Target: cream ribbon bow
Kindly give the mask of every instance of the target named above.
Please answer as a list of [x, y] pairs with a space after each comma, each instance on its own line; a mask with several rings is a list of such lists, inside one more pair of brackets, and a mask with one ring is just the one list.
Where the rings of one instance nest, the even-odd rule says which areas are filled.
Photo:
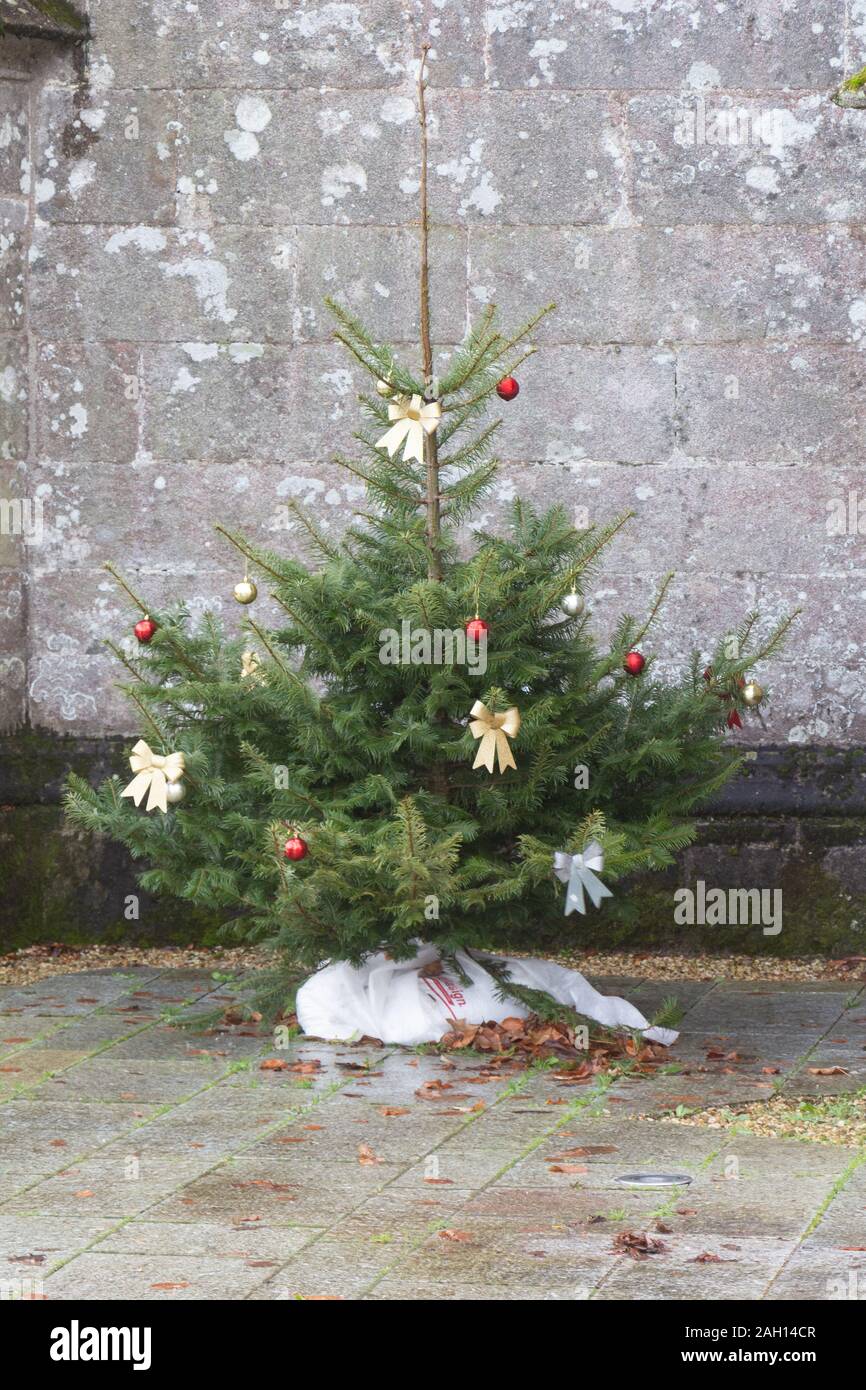
[[422, 464], [424, 455], [424, 435], [435, 433], [442, 414], [442, 407], [438, 401], [423, 402], [420, 395], [414, 394], [410, 399], [402, 395], [388, 404], [389, 419], [396, 422], [376, 443], [376, 448], [385, 448], [392, 458], [404, 440], [403, 460], [407, 461], [414, 458]]
[[147, 812], [158, 807], [163, 813], [167, 812], [166, 786], [168, 782], [180, 781], [185, 769], [184, 753], [180, 752], [164, 755], [155, 754], [144, 740], [139, 740], [134, 746], [129, 760], [132, 771], [137, 775], [121, 793], [122, 797], [131, 797], [137, 807], [149, 790], [146, 808]]
[[554, 871], [561, 882], [568, 884], [564, 916], [575, 910], [581, 913], [586, 913], [584, 888], [594, 906], [598, 907], [602, 899], [613, 895], [597, 876], [596, 871], [600, 873], [604, 866], [603, 850], [598, 841], [593, 840], [585, 846], [582, 853], [572, 855], [562, 852], [554, 852]]
[[517, 707], [511, 707], [503, 713], [492, 714], [483, 702], [477, 700], [472, 707], [470, 729], [473, 737], [482, 739], [473, 766], [473, 770], [484, 765], [491, 774], [494, 769], [494, 760], [498, 756], [499, 770], [503, 773], [509, 767], [516, 770], [516, 765], [507, 739], [517, 737], [522, 722]]

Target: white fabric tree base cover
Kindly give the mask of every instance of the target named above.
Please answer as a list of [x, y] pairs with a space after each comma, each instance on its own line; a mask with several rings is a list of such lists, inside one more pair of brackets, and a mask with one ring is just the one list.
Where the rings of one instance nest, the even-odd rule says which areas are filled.
[[531, 1011], [517, 1000], [502, 996], [502, 986], [483, 964], [486, 959], [505, 966], [514, 984], [542, 991], [558, 1002], [607, 1027], [641, 1031], [647, 1040], [670, 1046], [679, 1034], [674, 1030], [651, 1026], [639, 1010], [622, 998], [600, 994], [580, 973], [547, 961], [456, 951], [453, 955], [469, 984], [445, 974], [422, 974], [440, 959], [436, 947], [420, 944], [414, 959], [396, 962], [381, 952], [370, 956], [361, 967], [342, 962], [326, 964], [299, 988], [296, 1005], [298, 1022], [306, 1034], [325, 1039], [349, 1040], [366, 1035], [389, 1043], [409, 1046], [437, 1041], [459, 1020], [471, 1025], [525, 1016]]

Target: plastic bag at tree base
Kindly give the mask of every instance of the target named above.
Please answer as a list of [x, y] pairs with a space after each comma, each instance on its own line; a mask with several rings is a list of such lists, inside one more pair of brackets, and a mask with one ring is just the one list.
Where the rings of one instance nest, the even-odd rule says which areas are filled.
[[558, 1002], [607, 1027], [640, 1030], [647, 1040], [670, 1046], [679, 1035], [675, 1030], [650, 1026], [647, 1019], [625, 999], [601, 994], [578, 972], [544, 960], [454, 952], [454, 957], [470, 984], [445, 974], [420, 973], [440, 959], [436, 947], [419, 944], [417, 955], [412, 960], [395, 961], [378, 952], [358, 967], [342, 961], [325, 965], [302, 985], [297, 996], [296, 1008], [299, 1024], [306, 1034], [326, 1039], [348, 1040], [366, 1035], [389, 1043], [409, 1046], [438, 1041], [456, 1020], [476, 1024], [526, 1016], [531, 1011], [516, 999], [502, 998], [502, 986], [483, 964], [485, 958], [502, 964], [515, 984], [545, 992]]

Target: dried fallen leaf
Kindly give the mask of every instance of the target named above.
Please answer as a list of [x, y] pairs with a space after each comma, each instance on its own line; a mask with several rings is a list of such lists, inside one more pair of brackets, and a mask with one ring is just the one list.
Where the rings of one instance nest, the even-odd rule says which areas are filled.
[[[444, 1098], [451, 1102], [464, 1099], [473, 1099], [468, 1093], [453, 1092], [453, 1083], [443, 1081], [434, 1078], [425, 1082], [414, 1092], [417, 1098], [427, 1100], [439, 1100]], [[443, 1092], [450, 1092], [447, 1097], [443, 1097]]]
[[395, 1117], [404, 1115], [410, 1113], [410, 1108], [406, 1107], [392, 1106], [381, 1106], [378, 1113], [384, 1117]]
[[840, 1066], [822, 1068], [812, 1067], [808, 1068], [809, 1073], [818, 1076], [848, 1075], [849, 1073], [847, 1069]]
[[471, 1242], [472, 1238], [471, 1233], [452, 1229], [446, 1229], [439, 1230], [438, 1234], [440, 1238], [446, 1239], [454, 1242], [467, 1243]]
[[711, 1252], [705, 1251], [687, 1262], [698, 1263], [710, 1263], [714, 1264], [723, 1263], [734, 1263], [738, 1261], [725, 1259], [720, 1256]]
[[169, 1290], [184, 1289], [190, 1286], [188, 1282], [180, 1281], [178, 1282], [160, 1282], [151, 1284], [149, 1288], [156, 1290]]
[[368, 1166], [375, 1165], [384, 1161], [379, 1158], [368, 1144], [363, 1143], [358, 1146], [358, 1161], [363, 1166]]
[[613, 1251], [618, 1254], [627, 1254], [632, 1258], [638, 1260], [649, 1256], [667, 1251], [669, 1247], [662, 1241], [643, 1232], [622, 1231], [614, 1238]]
[[281, 1071], [288, 1070], [289, 1063], [282, 1059], [265, 1059], [260, 1064], [260, 1069], [267, 1071]]

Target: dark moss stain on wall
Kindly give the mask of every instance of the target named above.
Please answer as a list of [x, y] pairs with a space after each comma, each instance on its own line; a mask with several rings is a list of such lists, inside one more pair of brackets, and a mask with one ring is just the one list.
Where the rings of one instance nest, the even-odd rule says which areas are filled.
[[[860, 750], [764, 749], [700, 824], [699, 838], [672, 869], [616, 885], [614, 898], [585, 918], [572, 917], [575, 946], [636, 949], [664, 945], [683, 950], [724, 950], [777, 956], [866, 954], [866, 758]], [[166, 944], [213, 940], [221, 923], [214, 917], [172, 898], [155, 899], [137, 886], [137, 867], [119, 845], [72, 831], [64, 822], [59, 796], [70, 769], [93, 781], [127, 770], [127, 740], [64, 738], [27, 729], [0, 739], [0, 951], [37, 942], [135, 941]], [[674, 921], [674, 890], [694, 886], [700, 878], [708, 887], [782, 889], [784, 926], [778, 936], [764, 936], [760, 926], [678, 926]], [[126, 898], [134, 892], [139, 898], [138, 919], [125, 917]], [[543, 949], [544, 925], [540, 924], [532, 945]]]

